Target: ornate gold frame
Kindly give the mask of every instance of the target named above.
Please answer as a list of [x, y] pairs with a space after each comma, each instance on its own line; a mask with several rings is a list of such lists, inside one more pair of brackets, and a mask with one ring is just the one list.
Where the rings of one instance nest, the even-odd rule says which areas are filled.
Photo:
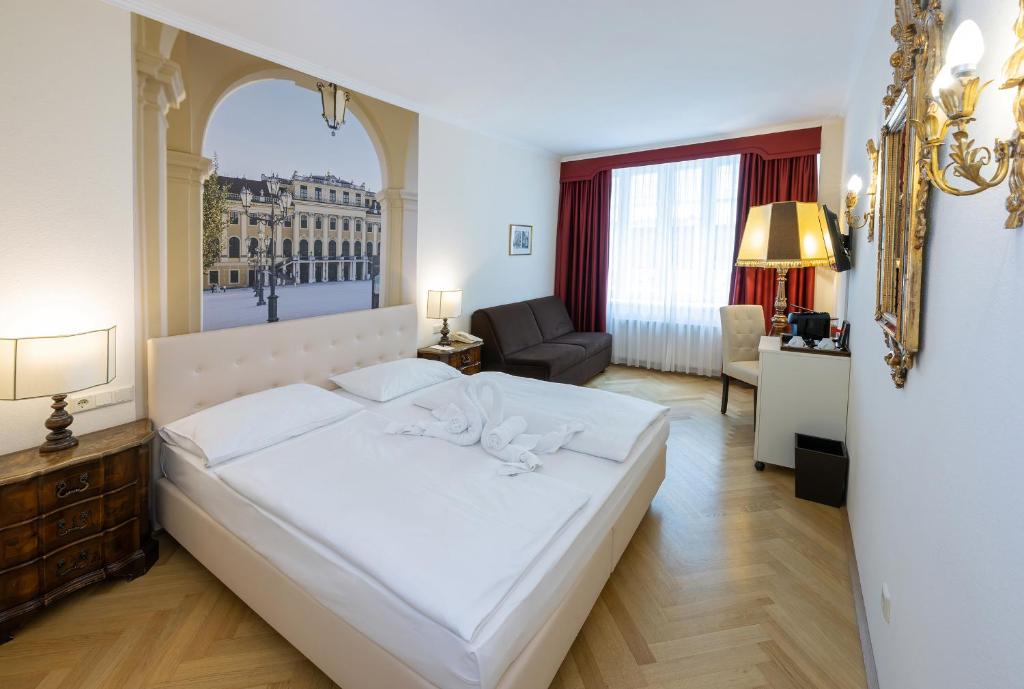
[[885, 359], [896, 387], [902, 388], [920, 345], [920, 329], [925, 240], [927, 235], [929, 178], [923, 142], [915, 130], [929, 108], [928, 90], [941, 65], [942, 28], [944, 19], [940, 0], [895, 0], [895, 23], [891, 31], [898, 47], [889, 59], [895, 75], [883, 100], [886, 117], [879, 144], [879, 176], [877, 225], [878, 245], [875, 318], [882, 329], [888, 352]]

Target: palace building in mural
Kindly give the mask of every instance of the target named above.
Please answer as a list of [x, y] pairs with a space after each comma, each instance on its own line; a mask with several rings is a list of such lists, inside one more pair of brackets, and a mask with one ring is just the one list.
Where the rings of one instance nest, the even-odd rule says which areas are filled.
[[[274, 227], [278, 270], [278, 285], [296, 285], [371, 280], [373, 272], [374, 258], [379, 255], [382, 237], [381, 206], [375, 193], [364, 186], [342, 179], [328, 172], [322, 175], [300, 175], [296, 172], [289, 177], [277, 177], [294, 198], [293, 218]], [[265, 181], [221, 176], [220, 183], [227, 188], [228, 214], [221, 242], [221, 257], [204, 275], [204, 289], [248, 287], [256, 283], [255, 270], [251, 257], [272, 229], [258, 221], [259, 216], [269, 214], [275, 203], [270, 197]], [[247, 188], [253, 193], [253, 202], [248, 215], [243, 208], [240, 195], [242, 188]]]

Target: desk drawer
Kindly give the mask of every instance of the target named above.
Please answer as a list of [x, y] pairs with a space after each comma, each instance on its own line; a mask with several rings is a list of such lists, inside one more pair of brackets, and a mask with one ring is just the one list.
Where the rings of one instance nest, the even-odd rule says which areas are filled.
[[68, 546], [45, 557], [43, 578], [45, 589], [50, 591], [78, 577], [100, 569], [103, 564], [103, 535], [96, 535]]
[[52, 551], [63, 546], [99, 532], [103, 525], [103, 497], [97, 497], [64, 508], [49, 514], [43, 521], [42, 536], [43, 544], [46, 551]]
[[42, 594], [41, 583], [43, 579], [42, 573], [43, 559], [39, 558], [29, 563], [2, 571], [0, 571], [0, 611], [16, 606], [31, 600]]
[[55, 472], [42, 477], [40, 484], [40, 500], [43, 513], [55, 509], [100, 494], [104, 489], [103, 476], [103, 466], [100, 460], [96, 460]]
[[36, 517], [39, 512], [37, 481], [34, 479], [0, 487], [0, 527], [23, 522]]
[[8, 527], [0, 531], [0, 571], [36, 558], [40, 553], [39, 520], [32, 520], [15, 526]]

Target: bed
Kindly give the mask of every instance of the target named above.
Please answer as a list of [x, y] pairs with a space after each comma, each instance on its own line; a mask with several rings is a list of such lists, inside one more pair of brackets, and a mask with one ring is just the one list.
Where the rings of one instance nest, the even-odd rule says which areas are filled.
[[[662, 417], [639, 436], [625, 462], [616, 463], [561, 449], [544, 467], [544, 474], [585, 489], [590, 498], [579, 514], [554, 538], [472, 636], [455, 634], [408, 604], [365, 571], [240, 494], [186, 450], [167, 444], [160, 449], [155, 488], [157, 522], [293, 645], [343, 688], [522, 689], [547, 687], [664, 478], [667, 423]], [[416, 311], [412, 305], [152, 340], [149, 344], [149, 409], [158, 428], [201, 409], [250, 393], [295, 382], [308, 382], [331, 390], [330, 376], [376, 363], [416, 356]], [[367, 409], [366, 418], [403, 418], [413, 413], [408, 395], [380, 404], [352, 397]], [[342, 431], [327, 430], [321, 438], [305, 438], [273, 447], [273, 453], [305, 452]]]

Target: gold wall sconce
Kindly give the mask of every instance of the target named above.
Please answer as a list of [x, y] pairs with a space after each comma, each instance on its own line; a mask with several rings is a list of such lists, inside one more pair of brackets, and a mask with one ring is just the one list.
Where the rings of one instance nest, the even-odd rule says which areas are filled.
[[[1010, 195], [1005, 205], [1009, 214], [1005, 226], [1010, 229], [1024, 227], [1024, 0], [1019, 0], [1020, 8], [1014, 29], [1018, 39], [1013, 52], [1004, 67], [1004, 81], [1000, 89], [1017, 89], [1013, 111], [1017, 130], [1010, 140], [997, 139], [992, 147], [977, 146], [969, 131], [981, 93], [991, 82], [982, 83], [976, 68], [984, 53], [984, 41], [980, 28], [971, 20], [964, 21], [955, 32], [948, 47], [945, 65], [933, 82], [932, 93], [933, 99], [922, 122], [917, 123], [927, 160], [926, 169], [931, 182], [941, 191], [956, 196], [971, 196], [996, 187], [1009, 177]], [[941, 149], [952, 128], [952, 135], [949, 153], [950, 162], [943, 167], [941, 160]], [[951, 168], [953, 177], [964, 180], [971, 185], [964, 188], [952, 184], [948, 175]], [[996, 169], [989, 175], [985, 170], [994, 164]]]
[[870, 200], [868, 209], [859, 220], [854, 214], [854, 210], [859, 202], [859, 197], [864, 185], [863, 180], [859, 175], [855, 174], [850, 177], [847, 187], [845, 217], [848, 227], [851, 231], [868, 227], [867, 239], [873, 242], [874, 234], [877, 188], [878, 148], [872, 138], [867, 143], [866, 149], [871, 163], [871, 181], [867, 193]]

